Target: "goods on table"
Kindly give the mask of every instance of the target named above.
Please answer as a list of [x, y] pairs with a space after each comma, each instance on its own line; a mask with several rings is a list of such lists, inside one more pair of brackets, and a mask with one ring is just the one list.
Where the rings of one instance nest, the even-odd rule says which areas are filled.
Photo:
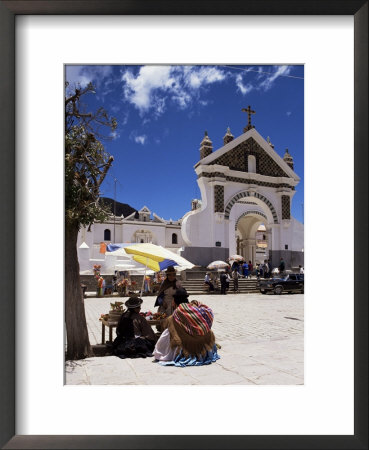
[[157, 312], [153, 314], [153, 318], [154, 320], [158, 320], [165, 319], [167, 317], [166, 313], [161, 313]]
[[153, 317], [153, 313], [150, 311], [146, 312], [140, 312], [139, 314], [144, 317], [147, 319], [145, 320], [151, 320]]

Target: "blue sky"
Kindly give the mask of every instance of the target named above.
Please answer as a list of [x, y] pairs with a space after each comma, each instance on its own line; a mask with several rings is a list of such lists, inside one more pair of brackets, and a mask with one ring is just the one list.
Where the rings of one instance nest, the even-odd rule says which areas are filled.
[[116, 178], [116, 200], [138, 209], [145, 205], [153, 212], [165, 219], [177, 220], [190, 210], [192, 198], [201, 198], [193, 166], [200, 160], [199, 148], [206, 129], [213, 144], [213, 152], [221, 147], [228, 125], [234, 137], [241, 135], [247, 122], [247, 115], [240, 110], [249, 106], [257, 113], [252, 116], [252, 124], [265, 139], [269, 136], [278, 154], [283, 157], [286, 147], [294, 159], [295, 171], [301, 179], [292, 202], [292, 216], [303, 222], [304, 175], [304, 66], [221, 66], [175, 66], [163, 65], [131, 66], [126, 65], [66, 66], [66, 80], [75, 85], [85, 86], [91, 80], [97, 91], [85, 97], [86, 108], [90, 110], [102, 106], [119, 122], [111, 140], [104, 142], [107, 151], [114, 156], [114, 162], [101, 189], [101, 196], [114, 197], [114, 179]]

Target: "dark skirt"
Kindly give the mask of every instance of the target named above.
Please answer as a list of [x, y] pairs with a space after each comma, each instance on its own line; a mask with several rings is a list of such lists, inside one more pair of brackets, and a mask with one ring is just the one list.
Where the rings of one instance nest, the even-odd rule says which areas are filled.
[[113, 354], [118, 357], [122, 359], [127, 358], [140, 358], [153, 357], [152, 353], [155, 347], [155, 343], [151, 341], [144, 338], [125, 338], [121, 336], [117, 336], [113, 343]]

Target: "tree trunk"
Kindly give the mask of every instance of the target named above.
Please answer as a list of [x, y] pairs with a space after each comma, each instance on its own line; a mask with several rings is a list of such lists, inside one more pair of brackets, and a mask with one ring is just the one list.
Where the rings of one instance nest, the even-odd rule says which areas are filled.
[[91, 349], [88, 335], [85, 312], [83, 295], [80, 282], [79, 265], [77, 253], [77, 244], [78, 228], [67, 224], [65, 226], [65, 317], [67, 337], [67, 351], [66, 360], [73, 360], [82, 359], [91, 356]]

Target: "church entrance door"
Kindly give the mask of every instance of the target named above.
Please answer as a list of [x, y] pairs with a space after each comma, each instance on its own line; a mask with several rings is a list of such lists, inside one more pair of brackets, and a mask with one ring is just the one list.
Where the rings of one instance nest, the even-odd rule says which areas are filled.
[[268, 258], [268, 249], [269, 245], [265, 219], [259, 215], [248, 214], [240, 217], [237, 222], [236, 227], [236, 244], [237, 254], [243, 256], [246, 261], [251, 261], [253, 265], [262, 261]]

